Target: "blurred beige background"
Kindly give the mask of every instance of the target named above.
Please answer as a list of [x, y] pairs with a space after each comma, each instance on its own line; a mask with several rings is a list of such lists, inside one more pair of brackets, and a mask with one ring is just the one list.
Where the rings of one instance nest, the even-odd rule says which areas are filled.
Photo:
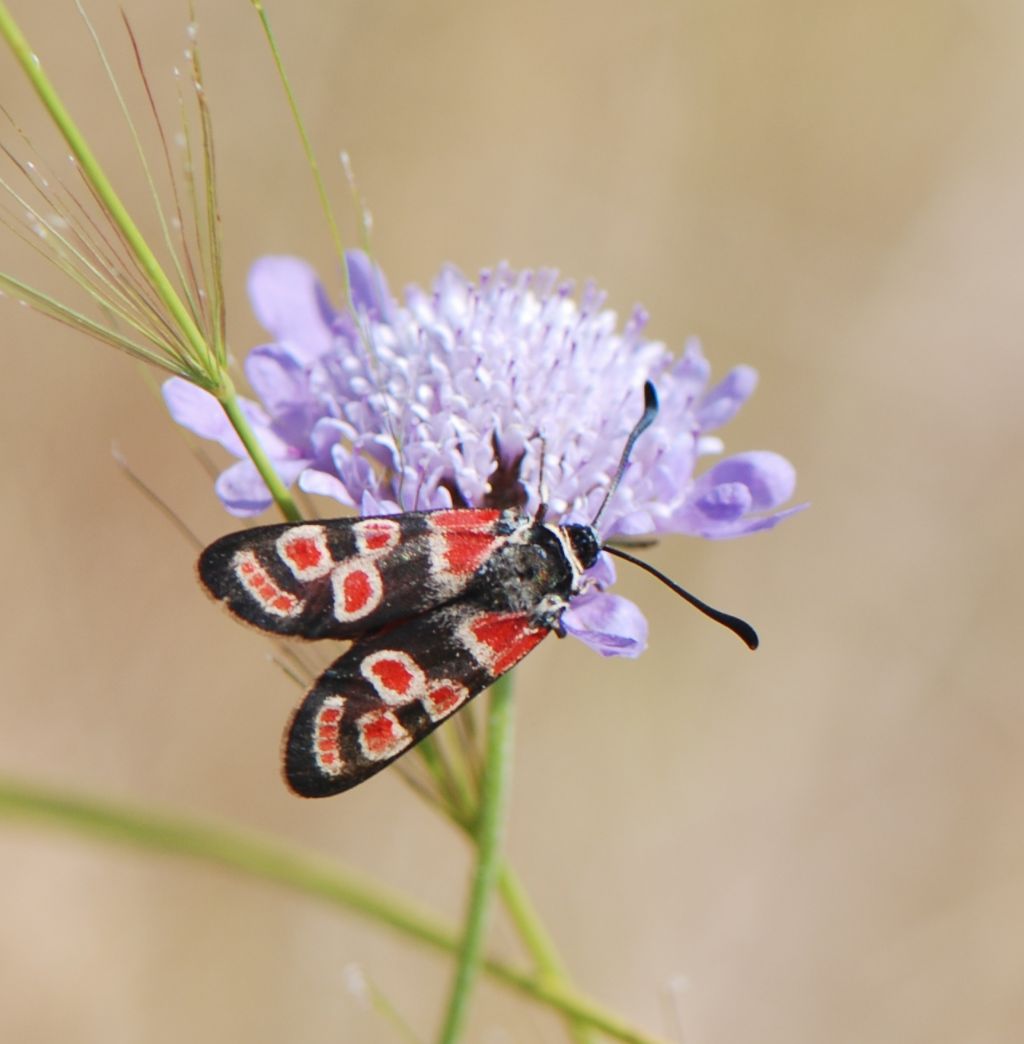
[[[1024, 4], [920, 1], [839, 5], [790, 2], [423, 4], [384, 2], [270, 4], [285, 57], [347, 228], [354, 222], [334, 156], [347, 148], [376, 218], [376, 248], [394, 286], [427, 281], [448, 258], [469, 272], [500, 259], [599, 280], [621, 313], [643, 301], [655, 335], [676, 346], [697, 333], [719, 375], [740, 361], [761, 371], [761, 389], [727, 433], [729, 449], [774, 448], [793, 459], [811, 510], [772, 533], [729, 544], [669, 539], [650, 558], [703, 596], [754, 621], [764, 645], [754, 656], [639, 573], [622, 569], [621, 588], [649, 612], [652, 648], [639, 662], [602, 661], [577, 644], [549, 642], [520, 671], [516, 779], [509, 848], [581, 987], [641, 1025], [692, 1044], [1003, 1043], [1024, 1039], [1024, 862], [1020, 623], [1024, 335]], [[4, 302], [0, 424], [5, 464], [0, 773], [246, 825], [347, 862], [457, 918], [469, 867], [465, 845], [391, 773], [331, 803], [293, 799], [278, 779], [278, 738], [297, 694], [266, 658], [267, 646], [208, 604], [193, 581], [191, 548], [124, 480], [110, 458], [112, 442], [205, 539], [233, 526], [134, 364]], [[343, 967], [355, 961], [427, 1041], [449, 984], [447, 963], [350, 917], [227, 872], [0, 822], [0, 1040], [35, 1042], [393, 1041], [400, 1037], [344, 987]], [[221, 167], [232, 343], [240, 354], [261, 338], [243, 295], [247, 263], [262, 252], [296, 252], [332, 273], [331, 247], [253, 14], [242, 1], [201, 4], [199, 18]], [[70, 0], [11, 5], [134, 206], [146, 201], [112, 102]], [[474, 1003], [472, 1041], [562, 1041], [558, 1020], [490, 985]], [[154, 81], [173, 113], [171, 68], [185, 44], [186, 5], [127, 2]], [[6, 53], [0, 59], [0, 97], [45, 151], [50, 139], [36, 104]], [[141, 114], [115, 5], [93, 0], [94, 16]], [[4, 235], [0, 266], [47, 282], [49, 275]], [[494, 950], [518, 956], [508, 924], [497, 923]], [[608, 772], [613, 746], [633, 768], [625, 777]]]

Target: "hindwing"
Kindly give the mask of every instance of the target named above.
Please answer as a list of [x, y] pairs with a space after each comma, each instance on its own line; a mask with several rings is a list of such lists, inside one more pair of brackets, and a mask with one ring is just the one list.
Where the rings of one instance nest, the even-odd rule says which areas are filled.
[[532, 621], [529, 614], [488, 610], [467, 599], [403, 621], [381, 633], [360, 640], [321, 675], [295, 714], [286, 741], [285, 774], [290, 787], [301, 796], [322, 797], [339, 793], [369, 778], [422, 739], [531, 651], [550, 631]]

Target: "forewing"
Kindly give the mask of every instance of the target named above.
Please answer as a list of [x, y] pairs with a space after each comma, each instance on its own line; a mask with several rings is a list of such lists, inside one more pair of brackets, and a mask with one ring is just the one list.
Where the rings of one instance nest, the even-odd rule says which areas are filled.
[[197, 571], [204, 586], [242, 620], [275, 634], [315, 639], [350, 639], [431, 610], [459, 596], [481, 563], [505, 540], [498, 511], [467, 509], [259, 527], [230, 534], [208, 546], [200, 555]]
[[339, 793], [364, 781], [404, 753], [525, 656], [550, 632], [531, 623], [527, 614], [492, 612], [466, 602], [431, 611], [357, 643], [321, 675], [295, 714], [286, 740], [285, 775], [292, 790], [305, 797], [322, 797]]

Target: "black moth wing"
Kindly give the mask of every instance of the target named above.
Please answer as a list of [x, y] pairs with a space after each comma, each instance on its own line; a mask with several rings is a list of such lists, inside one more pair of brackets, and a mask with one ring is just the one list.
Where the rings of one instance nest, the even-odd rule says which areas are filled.
[[[477, 562], [506, 540], [498, 511], [451, 510], [258, 527], [229, 534], [209, 545], [199, 556], [198, 571], [202, 584], [238, 618], [272, 634], [310, 639], [350, 639], [432, 609], [459, 596], [471, 580]], [[469, 553], [465, 569], [453, 568], [451, 547]]]
[[385, 631], [360, 640], [321, 675], [295, 714], [286, 739], [285, 774], [290, 788], [308, 798], [335, 795], [366, 780], [412, 747], [530, 652], [550, 631], [525, 612], [496, 611], [469, 597], [404, 621]]

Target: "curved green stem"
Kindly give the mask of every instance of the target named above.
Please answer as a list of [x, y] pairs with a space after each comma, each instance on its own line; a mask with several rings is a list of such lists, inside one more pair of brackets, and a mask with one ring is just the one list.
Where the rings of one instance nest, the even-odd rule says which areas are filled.
[[[537, 912], [520, 880], [507, 862], [500, 867], [498, 887], [504, 905], [535, 964], [538, 976], [544, 981], [561, 988], [570, 988], [570, 982], [555, 943]], [[570, 1018], [567, 1028], [576, 1044], [593, 1044], [594, 1038], [584, 1022]]]
[[455, 941], [451, 930], [432, 915], [409, 902], [330, 863], [250, 833], [161, 814], [31, 786], [0, 778], [0, 815], [59, 825], [87, 836], [200, 859], [235, 869], [341, 905], [434, 947], [454, 949]]
[[470, 996], [480, 965], [493, 892], [501, 870], [501, 852], [513, 739], [514, 711], [511, 676], [507, 674], [497, 680], [491, 688], [488, 721], [486, 755], [475, 834], [477, 849], [477, 861], [468, 905], [456, 972], [439, 1040], [444, 1044], [453, 1044], [461, 1036], [468, 1013]]
[[[455, 953], [459, 945], [455, 932], [438, 918], [407, 900], [319, 858], [248, 832], [213, 825], [32, 786], [0, 777], [0, 817], [56, 826], [95, 839], [132, 844], [138, 848], [191, 857], [230, 868], [328, 902], [392, 928], [404, 936], [441, 950]], [[666, 1044], [663, 1040], [640, 1032], [613, 1013], [561, 983], [536, 978], [530, 973], [494, 960], [485, 960], [481, 966], [488, 975], [538, 1002], [543, 1003], [626, 1044]]]
[[302, 516], [289, 491], [280, 478], [262, 445], [257, 438], [241, 408], [233, 385], [225, 373], [226, 388], [217, 395], [218, 400], [246, 449], [249, 456], [286, 520], [291, 521], [300, 521]]

